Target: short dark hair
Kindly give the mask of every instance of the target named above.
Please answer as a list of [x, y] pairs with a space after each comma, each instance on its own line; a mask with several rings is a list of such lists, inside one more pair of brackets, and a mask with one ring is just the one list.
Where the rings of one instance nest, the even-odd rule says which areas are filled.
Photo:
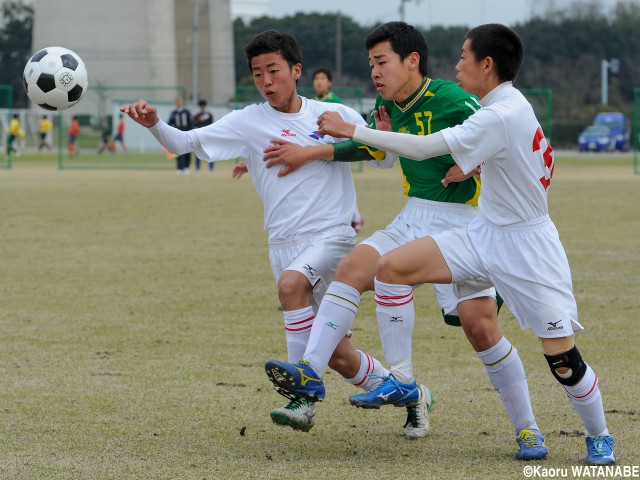
[[502, 82], [515, 80], [523, 61], [524, 53], [524, 49], [523, 44], [518, 34], [510, 28], [500, 24], [493, 23], [478, 26], [468, 31], [465, 38], [470, 40], [470, 50], [474, 55], [477, 62], [489, 56], [493, 59], [498, 78]]
[[203, 99], [201, 99], [200, 101], [199, 99], [198, 106], [203, 107], [203, 106], [207, 106], [207, 101]]
[[325, 68], [320, 68], [316, 70], [315, 70], [312, 75], [312, 79], [315, 79], [316, 75], [321, 74], [325, 74], [327, 78], [331, 83], [332, 81], [332, 75], [330, 70]]
[[303, 62], [303, 56], [300, 46], [296, 38], [292, 34], [286, 33], [281, 33], [275, 30], [267, 30], [255, 36], [245, 48], [249, 69], [252, 69], [251, 62], [253, 58], [262, 54], [277, 52], [287, 61], [290, 67]]
[[426, 40], [421, 32], [411, 25], [404, 22], [395, 21], [386, 23], [376, 28], [367, 38], [365, 43], [367, 50], [370, 50], [376, 45], [385, 41], [389, 41], [394, 52], [398, 54], [401, 60], [403, 60], [414, 52], [418, 53], [420, 57], [419, 66], [419, 71], [423, 76], [427, 76], [428, 49]]

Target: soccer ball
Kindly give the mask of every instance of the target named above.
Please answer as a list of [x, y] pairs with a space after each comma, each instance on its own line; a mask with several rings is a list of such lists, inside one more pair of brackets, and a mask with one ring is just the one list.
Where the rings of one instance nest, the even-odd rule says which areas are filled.
[[67, 109], [78, 103], [88, 88], [88, 75], [84, 62], [76, 53], [63, 47], [54, 47], [43, 49], [35, 53], [27, 63], [24, 70], [23, 79], [24, 88], [32, 102], [47, 110], [58, 111]]

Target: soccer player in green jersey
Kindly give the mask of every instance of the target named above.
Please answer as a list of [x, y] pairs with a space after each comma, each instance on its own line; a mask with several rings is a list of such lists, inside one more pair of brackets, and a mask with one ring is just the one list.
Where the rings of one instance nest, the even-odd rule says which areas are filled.
[[[464, 176], [449, 154], [427, 162], [415, 162], [400, 157], [404, 192], [408, 197], [407, 204], [390, 225], [359, 244], [339, 263], [335, 279], [329, 287], [320, 306], [303, 359], [296, 364], [270, 360], [265, 365], [267, 374], [276, 387], [312, 401], [319, 401], [324, 397], [325, 389], [321, 378], [329, 363], [350, 365], [354, 378], [366, 371], [367, 364], [350, 343], [342, 341], [353, 323], [363, 291], [373, 290], [377, 259], [386, 253], [413, 240], [466, 225], [477, 215], [476, 207], [481, 185], [474, 176]], [[390, 125], [393, 131], [416, 135], [426, 135], [459, 124], [481, 107], [476, 98], [466, 93], [453, 82], [428, 78], [427, 73], [427, 47], [425, 39], [419, 31], [403, 22], [390, 22], [375, 29], [366, 40], [372, 79], [379, 93], [370, 128], [386, 129]], [[435, 285], [436, 296], [446, 323], [453, 325], [460, 324], [497, 391], [515, 429], [519, 459], [540, 459], [548, 454], [532, 410], [524, 368], [516, 350], [503, 335], [497, 317], [496, 292], [490, 289], [459, 299], [451, 285]], [[410, 436], [425, 436], [429, 428], [426, 412], [432, 401], [430, 391], [415, 382], [411, 364], [402, 362], [411, 350], [411, 343], [399, 341], [385, 346], [384, 352], [390, 366], [403, 377], [390, 376], [398, 387], [394, 405], [410, 407], [406, 426], [411, 432]], [[337, 145], [303, 148], [275, 139], [264, 155], [269, 165], [285, 164], [283, 175], [312, 159], [351, 161], [355, 159], [383, 158], [384, 152], [352, 141]], [[382, 330], [413, 329], [412, 320], [401, 317], [378, 327]], [[381, 304], [410, 301], [387, 292], [375, 298]], [[376, 391], [384, 385], [378, 382], [367, 395], [368, 399], [387, 394]], [[355, 395], [350, 400], [353, 405], [371, 407], [371, 402], [361, 403]], [[366, 380], [372, 384], [382, 379], [371, 377]]]
[[344, 103], [341, 98], [331, 91], [332, 83], [332, 76], [331, 71], [325, 68], [320, 68], [315, 71], [312, 76], [313, 87], [316, 93], [316, 97], [314, 99], [319, 101], [335, 103]]

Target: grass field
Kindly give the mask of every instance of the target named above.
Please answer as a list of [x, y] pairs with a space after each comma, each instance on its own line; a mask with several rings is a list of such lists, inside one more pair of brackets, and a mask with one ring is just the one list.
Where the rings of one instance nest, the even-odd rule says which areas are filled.
[[[15, 158], [13, 170], [0, 170], [1, 234], [0, 326], [0, 479], [407, 479], [523, 479], [523, 464], [515, 460], [515, 441], [505, 412], [461, 330], [443, 325], [429, 287], [416, 293], [417, 322], [414, 337], [414, 364], [420, 380], [430, 385], [438, 400], [431, 415], [432, 435], [414, 442], [401, 437], [404, 409], [365, 411], [349, 406], [347, 397], [356, 391], [334, 374], [326, 375], [328, 398], [319, 406], [317, 426], [308, 434], [274, 426], [267, 413], [284, 402], [272, 389], [262, 369], [265, 359], [286, 357], [282, 319], [270, 271], [260, 202], [248, 179], [231, 180], [231, 162], [182, 178], [169, 171], [57, 170], [53, 156]], [[640, 289], [640, 177], [632, 175], [631, 160], [590, 156], [558, 159], [550, 194], [551, 209], [571, 262], [584, 333], [577, 338], [582, 353], [599, 375], [610, 429], [616, 439], [621, 465], [640, 465], [640, 420], [638, 372]], [[580, 421], [550, 373], [533, 333], [521, 331], [507, 310], [500, 317], [507, 337], [518, 347], [528, 375], [534, 409], [551, 453], [547, 460], [537, 463], [550, 469], [582, 464], [585, 453]], [[400, 172], [366, 170], [354, 176], [366, 224], [361, 239], [387, 224], [403, 205]], [[354, 343], [382, 359], [372, 295], [365, 295], [354, 329]]]

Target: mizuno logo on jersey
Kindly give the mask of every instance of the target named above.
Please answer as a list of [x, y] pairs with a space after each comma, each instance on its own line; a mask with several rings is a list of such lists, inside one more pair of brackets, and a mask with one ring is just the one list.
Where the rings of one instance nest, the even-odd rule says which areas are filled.
[[555, 322], [547, 322], [548, 326], [549, 325], [551, 326], [547, 328], [547, 331], [556, 330], [563, 330], [563, 326], [557, 326], [562, 320]]
[[288, 129], [282, 129], [282, 133], [281, 136], [284, 137], [293, 137], [298, 136], [294, 133], [293, 133]]
[[313, 133], [309, 135], [312, 138], [316, 140], [322, 139], [326, 136], [324, 135], [319, 133], [318, 131], [314, 131]]
[[313, 276], [317, 275], [318, 271], [308, 264], [303, 265], [303, 269]]

